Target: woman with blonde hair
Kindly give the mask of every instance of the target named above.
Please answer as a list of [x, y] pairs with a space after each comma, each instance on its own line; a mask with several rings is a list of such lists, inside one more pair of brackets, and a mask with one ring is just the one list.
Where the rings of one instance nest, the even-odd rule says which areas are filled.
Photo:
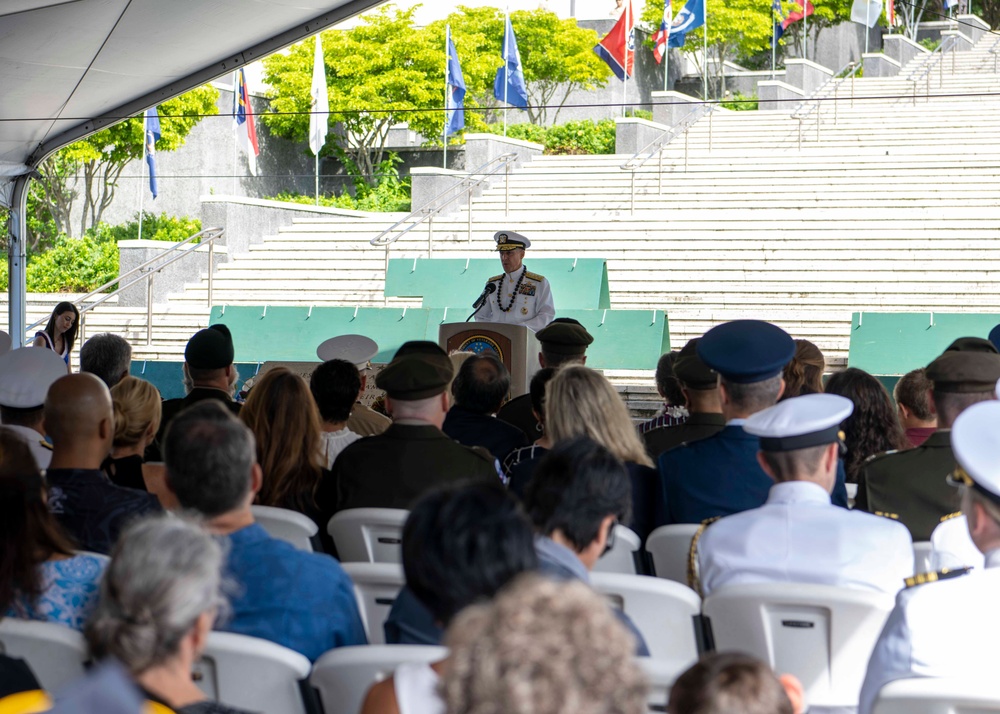
[[545, 410], [546, 431], [553, 443], [584, 436], [602, 445], [627, 465], [632, 485], [633, 514], [631, 524], [626, 524], [644, 540], [658, 522], [657, 506], [662, 500], [659, 495], [659, 480], [657, 472], [632, 421], [627, 407], [617, 391], [603, 375], [596, 371], [581, 365], [568, 365], [558, 370], [546, 387]]
[[154, 440], [160, 425], [162, 400], [158, 391], [151, 383], [141, 379], [129, 376], [124, 378], [111, 389], [114, 412], [114, 423], [115, 431], [111, 455], [103, 465], [103, 469], [113, 483], [119, 486], [141, 490], [148, 490], [146, 483], [146, 467], [143, 456], [146, 449]]
[[277, 367], [266, 372], [257, 382], [247, 398], [239, 417], [253, 433], [256, 441], [258, 462], [263, 472], [263, 483], [256, 502], [261, 505], [285, 508], [297, 511], [316, 521], [321, 533], [326, 533], [315, 500], [317, 484], [325, 471], [326, 460], [321, 434], [321, 422], [318, 408], [304, 379], [287, 368]]

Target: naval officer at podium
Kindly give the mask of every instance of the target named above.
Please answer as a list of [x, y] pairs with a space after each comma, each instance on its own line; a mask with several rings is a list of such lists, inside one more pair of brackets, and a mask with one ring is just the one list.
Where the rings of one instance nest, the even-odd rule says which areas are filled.
[[524, 325], [535, 332], [547, 325], [555, 318], [555, 310], [549, 281], [542, 276], [528, 271], [522, 263], [526, 248], [530, 247], [530, 241], [524, 236], [513, 231], [501, 230], [494, 235], [504, 272], [489, 279], [480, 300], [486, 299], [482, 304], [477, 300], [477, 321]]

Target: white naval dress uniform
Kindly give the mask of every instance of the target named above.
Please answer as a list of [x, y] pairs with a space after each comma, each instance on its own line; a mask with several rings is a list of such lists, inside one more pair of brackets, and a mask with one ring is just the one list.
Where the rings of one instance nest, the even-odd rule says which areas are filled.
[[[486, 302], [476, 315], [477, 321], [524, 325], [533, 331], [537, 331], [548, 325], [555, 318], [555, 309], [551, 289], [548, 280], [540, 275], [528, 271], [523, 264], [521, 268], [513, 273], [491, 277], [487, 282], [496, 284], [498, 289], [488, 297]], [[511, 304], [512, 296], [522, 274], [524, 276], [517, 295]], [[509, 311], [501, 310], [508, 305], [512, 305]]]
[[12, 432], [27, 445], [40, 470], [46, 470], [49, 466], [51, 460], [52, 452], [51, 447], [44, 444], [44, 437], [38, 432], [32, 428], [18, 425], [3, 425]]
[[1000, 641], [1000, 619], [996, 614], [996, 605], [1000, 590], [1000, 549], [985, 554], [986, 569], [947, 579], [914, 586], [901, 591], [873, 651], [860, 697], [859, 714], [870, 714], [880, 689], [891, 681], [917, 677], [932, 677], [995, 680], [997, 673], [996, 643]]
[[905, 578], [913, 574], [914, 560], [911, 537], [904, 525], [888, 519], [831, 505], [830, 495], [819, 485], [801, 480], [772, 485], [764, 506], [724, 517], [706, 528], [698, 544], [700, 579], [705, 596], [725, 585], [770, 582], [797, 582], [879, 591], [894, 594], [903, 587]]
[[931, 558], [931, 569], [935, 571], [947, 568], [954, 569], [965, 567], [974, 567], [980, 570], [984, 564], [984, 557], [974, 544], [968, 531], [966, 515], [958, 515], [945, 519], [933, 530], [930, 539], [932, 549]]

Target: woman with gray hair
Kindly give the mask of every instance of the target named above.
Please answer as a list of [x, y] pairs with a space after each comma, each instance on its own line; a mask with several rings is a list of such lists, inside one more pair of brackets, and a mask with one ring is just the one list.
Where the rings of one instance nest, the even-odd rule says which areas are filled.
[[243, 712], [206, 700], [205, 694], [192, 682], [192, 668], [206, 644], [208, 635], [219, 612], [227, 604], [221, 592], [221, 570], [223, 555], [220, 545], [200, 526], [181, 517], [159, 516], [137, 521], [123, 533], [114, 550], [101, 587], [99, 604], [84, 632], [94, 658], [114, 657], [121, 662], [150, 700], [166, 706], [179, 714], [239, 714]]

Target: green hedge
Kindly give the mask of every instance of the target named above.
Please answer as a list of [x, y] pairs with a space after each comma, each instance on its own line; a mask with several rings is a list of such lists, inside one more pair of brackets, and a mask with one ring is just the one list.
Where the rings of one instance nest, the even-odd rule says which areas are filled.
[[[615, 123], [612, 118], [596, 122], [589, 120], [570, 121], [564, 124], [548, 127], [527, 123], [507, 125], [507, 137], [543, 144], [545, 153], [555, 155], [615, 154]], [[486, 127], [490, 133], [503, 135], [503, 124], [493, 124]]]

